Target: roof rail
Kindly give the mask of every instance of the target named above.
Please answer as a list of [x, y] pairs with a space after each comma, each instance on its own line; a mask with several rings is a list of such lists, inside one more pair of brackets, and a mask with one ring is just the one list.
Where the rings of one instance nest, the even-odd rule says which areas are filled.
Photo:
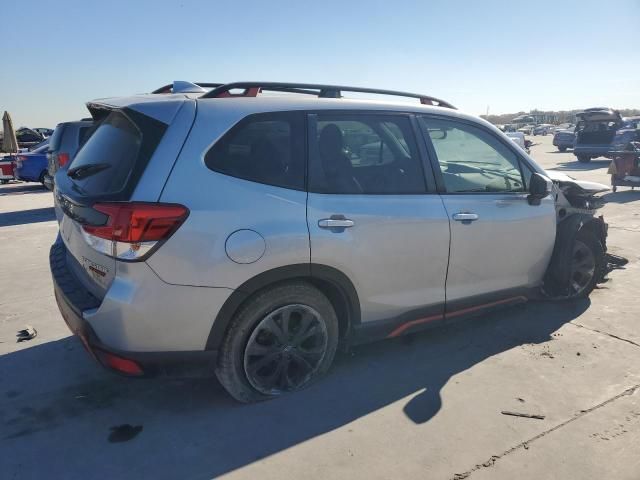
[[188, 83], [189, 84], [204, 88], [215, 88], [223, 85], [222, 83], [200, 82], [192, 82], [176, 81], [171, 84], [165, 85], [151, 92], [153, 94], [159, 94], [172, 93], [178, 83], [178, 86], [186, 87]]
[[[413, 98], [419, 99], [421, 104], [437, 106], [453, 109], [456, 109], [453, 105], [443, 100], [427, 95], [390, 90], [318, 84], [271, 82], [235, 82], [217, 86], [199, 98], [253, 97], [255, 97], [259, 92], [266, 91], [295, 93], [312, 95], [322, 98], [342, 98], [342, 92], [368, 93]], [[244, 92], [236, 94], [229, 92], [240, 88]]]

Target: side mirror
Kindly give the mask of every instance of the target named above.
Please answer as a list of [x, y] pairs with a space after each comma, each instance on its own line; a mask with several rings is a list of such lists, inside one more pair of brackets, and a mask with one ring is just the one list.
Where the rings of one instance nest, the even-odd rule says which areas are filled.
[[544, 176], [538, 173], [533, 173], [530, 180], [529, 190], [529, 194], [527, 198], [529, 205], [539, 205], [541, 200], [551, 193], [551, 181]]

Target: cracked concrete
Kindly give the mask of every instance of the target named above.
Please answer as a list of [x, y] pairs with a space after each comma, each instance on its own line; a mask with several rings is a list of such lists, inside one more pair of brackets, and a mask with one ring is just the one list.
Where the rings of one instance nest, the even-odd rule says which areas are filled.
[[[53, 301], [46, 254], [56, 232], [55, 222], [43, 214], [51, 204], [51, 194], [19, 186], [0, 186], [0, 240], [3, 246], [0, 268], [0, 436], [0, 478], [131, 479], [145, 477], [163, 478], [308, 479], [324, 478], [377, 479], [402, 478], [457, 479], [635, 479], [640, 478], [640, 336], [636, 295], [640, 285], [639, 251], [640, 193], [624, 190], [608, 194], [603, 213], [610, 224], [609, 251], [629, 258], [630, 263], [594, 292], [589, 301], [531, 303], [408, 338], [367, 345], [339, 357], [329, 377], [306, 391], [271, 402], [247, 406], [235, 405], [213, 380], [132, 380], [111, 375], [92, 363], [77, 340], [70, 337]], [[533, 147], [533, 156], [547, 168], [556, 167], [575, 177], [607, 183], [606, 162], [597, 160], [586, 166], [577, 163], [571, 153], [554, 153], [550, 137], [535, 137], [541, 144]], [[140, 433], [128, 442], [109, 443], [111, 427], [126, 424], [144, 427]], [[15, 343], [15, 333], [26, 324], [33, 325], [40, 334], [30, 342]], [[502, 409], [544, 415], [544, 420], [504, 416]], [[10, 224], [2, 226], [2, 213], [11, 212]]]

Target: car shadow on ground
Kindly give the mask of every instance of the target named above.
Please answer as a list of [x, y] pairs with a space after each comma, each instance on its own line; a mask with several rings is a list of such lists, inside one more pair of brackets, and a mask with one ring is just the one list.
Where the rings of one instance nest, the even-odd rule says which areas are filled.
[[52, 221], [56, 219], [54, 207], [44, 207], [42, 208], [0, 213], [0, 227], [3, 227], [19, 225]]
[[640, 200], [640, 188], [636, 190], [632, 190], [631, 187], [618, 187], [618, 192], [610, 192], [603, 195], [600, 197], [608, 203], [617, 203], [621, 204], [628, 203]]
[[575, 161], [565, 162], [560, 162], [552, 168], [553, 170], [570, 171], [589, 171], [598, 169], [603, 168], [608, 168], [610, 164], [611, 160], [607, 159], [598, 159], [592, 160], [587, 163], [582, 163], [576, 160]]
[[10, 184], [0, 185], [0, 196], [15, 195], [19, 194], [32, 193], [50, 193], [50, 191], [40, 183], [8, 183]]
[[[409, 397], [403, 408], [409, 425], [427, 423], [442, 407], [441, 390], [452, 377], [495, 355], [522, 345], [548, 342], [555, 331], [588, 309], [589, 300], [563, 303], [536, 302], [407, 337], [363, 346], [339, 357], [328, 377], [303, 391], [271, 401], [244, 406], [231, 400], [215, 380], [128, 379], [115, 376], [92, 365], [76, 339], [69, 337], [0, 356], [0, 438], [7, 472], [28, 477], [94, 478], [96, 471], [103, 478], [214, 478], [344, 426], [390, 404]], [[127, 422], [139, 434], [129, 441], [115, 445], [108, 442], [110, 428]]]

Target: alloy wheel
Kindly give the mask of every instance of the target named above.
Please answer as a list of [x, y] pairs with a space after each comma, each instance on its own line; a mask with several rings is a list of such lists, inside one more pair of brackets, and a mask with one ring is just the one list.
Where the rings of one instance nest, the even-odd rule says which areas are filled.
[[292, 304], [279, 308], [265, 316], [257, 325], [249, 338], [244, 354], [244, 368], [247, 379], [253, 388], [266, 395], [275, 395], [299, 389], [309, 382], [320, 366], [327, 350], [328, 338], [326, 325], [320, 314], [308, 305]]
[[591, 282], [595, 274], [596, 264], [594, 253], [586, 244], [579, 240], [575, 240], [572, 257], [570, 281], [571, 296], [577, 296], [585, 290]]

